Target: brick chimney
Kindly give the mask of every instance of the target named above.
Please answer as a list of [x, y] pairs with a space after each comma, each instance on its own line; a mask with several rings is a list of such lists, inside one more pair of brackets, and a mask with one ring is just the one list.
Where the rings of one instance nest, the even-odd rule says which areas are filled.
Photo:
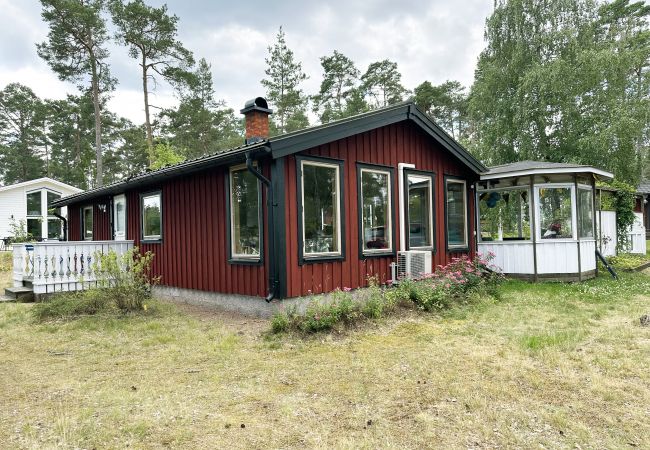
[[239, 112], [245, 116], [245, 143], [249, 144], [261, 141], [269, 137], [269, 115], [273, 113], [268, 107], [267, 101], [261, 97], [257, 97], [246, 102], [244, 108]]

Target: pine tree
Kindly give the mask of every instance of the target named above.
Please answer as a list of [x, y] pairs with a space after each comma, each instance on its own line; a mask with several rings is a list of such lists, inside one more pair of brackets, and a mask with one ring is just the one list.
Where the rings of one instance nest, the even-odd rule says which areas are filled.
[[365, 95], [369, 100], [369, 104], [374, 108], [379, 108], [401, 102], [409, 92], [401, 83], [401, 74], [398, 69], [397, 63], [387, 60], [371, 63], [366, 71], [361, 78], [363, 91]]
[[106, 60], [109, 54], [105, 46], [108, 40], [105, 20], [102, 16], [105, 0], [41, 0], [42, 8], [42, 16], [49, 28], [47, 41], [37, 45], [38, 53], [58, 75], [60, 79], [66, 81], [81, 82], [87, 78], [90, 83], [90, 88], [79, 86], [83, 90], [88, 89], [92, 96], [94, 111], [96, 170], [96, 185], [100, 187], [103, 183], [102, 148], [102, 132], [101, 113], [103, 93], [112, 90], [114, 82], [110, 75]]
[[135, 0], [126, 4], [119, 0], [115, 0], [111, 5], [112, 18], [118, 30], [116, 36], [118, 41], [129, 48], [129, 55], [138, 61], [141, 69], [147, 141], [150, 154], [150, 163], [153, 163], [153, 133], [149, 98], [150, 82], [156, 83], [156, 74], [171, 83], [184, 82], [188, 76], [188, 71], [194, 63], [193, 55], [177, 38], [178, 16], [168, 14], [166, 5], [157, 8], [146, 5], [142, 0]]
[[262, 85], [267, 89], [267, 98], [270, 102], [274, 110], [272, 117], [272, 133], [280, 134], [303, 128], [309, 125], [306, 113], [308, 99], [303, 93], [299, 86], [308, 76], [302, 72], [302, 63], [295, 61], [293, 52], [287, 46], [284, 32], [281, 26], [276, 37], [276, 43], [268, 48], [269, 55], [265, 60], [267, 67], [265, 71], [268, 78], [261, 80]]
[[321, 84], [319, 93], [313, 97], [313, 111], [318, 114], [322, 123], [325, 123], [345, 117], [349, 114], [350, 110], [348, 106], [357, 91], [360, 73], [351, 60], [341, 53], [335, 50], [331, 56], [327, 56], [321, 57], [321, 65], [323, 69], [323, 80]]
[[428, 114], [431, 118], [448, 132], [453, 137], [458, 140], [462, 140], [467, 138], [468, 128], [468, 97], [463, 86], [457, 81], [447, 81], [439, 85], [434, 86], [429, 81], [425, 81], [414, 89], [415, 103]]

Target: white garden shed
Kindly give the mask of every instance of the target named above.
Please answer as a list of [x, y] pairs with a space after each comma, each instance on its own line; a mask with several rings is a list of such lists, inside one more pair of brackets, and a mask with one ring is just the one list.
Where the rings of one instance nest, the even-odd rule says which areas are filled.
[[482, 254], [494, 253], [493, 264], [510, 276], [533, 280], [579, 281], [596, 276], [596, 220], [595, 189], [596, 181], [612, 179], [612, 174], [594, 167], [571, 164], [525, 161], [495, 166], [482, 174], [476, 188], [478, 211], [477, 217], [478, 249]]

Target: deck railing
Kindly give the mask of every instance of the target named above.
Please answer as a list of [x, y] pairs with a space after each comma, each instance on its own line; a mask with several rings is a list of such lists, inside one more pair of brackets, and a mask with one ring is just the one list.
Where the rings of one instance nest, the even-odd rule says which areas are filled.
[[19, 244], [13, 244], [13, 274], [14, 286], [23, 286], [25, 282], [31, 282], [35, 294], [53, 293], [54, 292], [80, 290], [96, 285], [101, 275], [94, 272], [101, 272], [101, 260], [98, 256], [112, 251], [121, 256], [133, 248], [133, 241], [72, 241], [70, 242], [50, 242]]

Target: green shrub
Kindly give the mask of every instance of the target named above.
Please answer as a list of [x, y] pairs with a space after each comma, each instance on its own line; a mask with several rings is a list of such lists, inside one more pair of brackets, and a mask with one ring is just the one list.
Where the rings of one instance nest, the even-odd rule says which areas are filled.
[[151, 276], [150, 270], [153, 257], [150, 251], [143, 255], [136, 248], [120, 256], [112, 251], [106, 254], [96, 254], [93, 270], [98, 278], [96, 287], [81, 291], [66, 292], [58, 294], [43, 302], [36, 304], [32, 310], [35, 318], [40, 321], [51, 319], [72, 318], [85, 315], [91, 315], [103, 313], [126, 313], [143, 311], [147, 309], [146, 303], [151, 297], [151, 288], [158, 280]]

